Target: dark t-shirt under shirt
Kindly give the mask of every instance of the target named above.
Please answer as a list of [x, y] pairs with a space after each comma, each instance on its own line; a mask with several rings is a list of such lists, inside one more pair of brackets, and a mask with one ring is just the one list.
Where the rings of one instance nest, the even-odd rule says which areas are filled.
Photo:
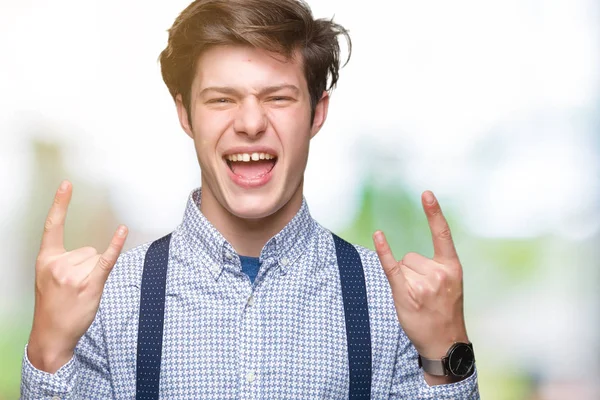
[[260, 267], [260, 262], [258, 257], [239, 256], [241, 261], [242, 270], [250, 279], [253, 284], [254, 282]]

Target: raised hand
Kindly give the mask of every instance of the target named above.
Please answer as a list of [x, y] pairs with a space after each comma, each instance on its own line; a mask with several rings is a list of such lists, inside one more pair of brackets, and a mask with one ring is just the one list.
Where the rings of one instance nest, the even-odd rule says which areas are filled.
[[67, 252], [64, 247], [64, 228], [67, 210], [72, 194], [72, 185], [65, 180], [57, 192], [45, 223], [40, 250], [36, 261], [35, 286], [35, 304], [33, 324], [28, 346], [28, 358], [35, 367], [46, 372], [53, 373], [72, 358], [74, 350], [79, 340], [91, 325], [97, 312], [105, 283], [122, 250], [127, 234], [127, 227], [119, 226], [105, 252], [100, 254], [93, 247], [85, 247]]
[[377, 231], [373, 236], [376, 250], [390, 284], [398, 319], [407, 335], [422, 356], [432, 359], [441, 359], [455, 341], [468, 342], [463, 311], [463, 291], [462, 268], [454, 246], [449, 226], [433, 193], [427, 191], [422, 194], [422, 204], [428, 220], [433, 239], [434, 257], [430, 259], [416, 253], [408, 253], [399, 262], [395, 259], [382, 231]]

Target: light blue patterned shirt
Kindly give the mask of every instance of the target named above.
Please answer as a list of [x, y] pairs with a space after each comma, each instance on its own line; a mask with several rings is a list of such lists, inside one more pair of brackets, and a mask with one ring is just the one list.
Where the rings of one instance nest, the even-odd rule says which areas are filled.
[[[349, 373], [345, 320], [335, 248], [331, 233], [311, 218], [305, 199], [299, 211], [284, 229], [267, 242], [260, 255], [261, 266], [254, 285], [242, 271], [240, 260], [233, 248], [199, 211], [200, 188], [190, 194], [182, 223], [174, 231], [171, 240], [167, 279], [162, 361], [160, 379], [160, 398], [165, 399], [343, 399], [348, 397]], [[137, 335], [141, 278], [145, 255], [150, 243], [146, 243], [122, 254], [108, 279], [96, 318], [78, 344], [74, 358], [52, 375], [34, 368], [24, 355], [21, 390], [23, 399], [129, 399], [135, 398]], [[477, 373], [458, 383], [428, 387], [418, 366], [416, 350], [398, 323], [389, 284], [375, 252], [356, 245], [364, 266], [372, 340], [372, 399], [479, 399]]]

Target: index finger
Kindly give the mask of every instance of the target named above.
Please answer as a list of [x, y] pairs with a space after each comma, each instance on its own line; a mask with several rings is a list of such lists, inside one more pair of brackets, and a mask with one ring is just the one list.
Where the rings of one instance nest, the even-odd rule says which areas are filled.
[[64, 180], [61, 184], [55, 195], [53, 203], [46, 218], [43, 231], [40, 252], [53, 254], [65, 252], [64, 245], [64, 226], [68, 207], [71, 199], [72, 191], [72, 187], [69, 181]]
[[443, 214], [439, 203], [434, 195], [431, 191], [425, 191], [422, 196], [422, 204], [427, 217], [432, 236], [434, 252], [434, 260], [437, 261], [441, 259], [446, 260], [450, 259], [454, 260], [458, 258], [449, 226]]

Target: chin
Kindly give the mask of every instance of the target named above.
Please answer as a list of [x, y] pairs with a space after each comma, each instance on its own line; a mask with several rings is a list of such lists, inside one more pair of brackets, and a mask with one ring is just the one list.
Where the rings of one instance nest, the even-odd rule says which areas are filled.
[[280, 201], [276, 201], [272, 195], [249, 195], [236, 196], [236, 198], [229, 201], [227, 201], [228, 207], [228, 211], [235, 216], [242, 219], [259, 219], [271, 216], [281, 210], [287, 202]]

